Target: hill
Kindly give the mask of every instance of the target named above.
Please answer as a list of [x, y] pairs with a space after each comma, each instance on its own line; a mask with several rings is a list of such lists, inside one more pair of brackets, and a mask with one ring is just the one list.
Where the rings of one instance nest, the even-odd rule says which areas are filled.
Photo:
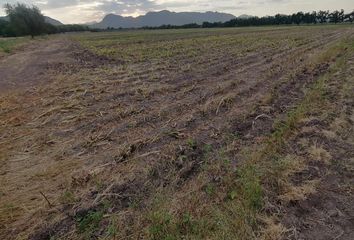
[[60, 26], [64, 24], [59, 21], [50, 17], [46, 16], [45, 15], [45, 19], [46, 23], [47, 23], [51, 24], [55, 26]]
[[[44, 16], [45, 18], [45, 22], [51, 24], [55, 26], [59, 26], [64, 24], [59, 21], [50, 17], [46, 16]], [[7, 16], [3, 16], [1, 17], [0, 15], [0, 20], [4, 20], [7, 21], [9, 20]]]
[[201, 24], [206, 21], [209, 22], [223, 22], [228, 21], [236, 17], [231, 14], [222, 13], [216, 12], [207, 12], [203, 13], [197, 12], [172, 12], [165, 10], [164, 11], [154, 12], [149, 12], [145, 15], [143, 15], [136, 17], [125, 17], [118, 15], [113, 14], [109, 14], [104, 17], [102, 21], [96, 24], [91, 25], [92, 27], [99, 28], [105, 28], [109, 27], [118, 28], [137, 28], [146, 26], [153, 27], [157, 27], [163, 25], [175, 25], [177, 26], [186, 24], [193, 23]]

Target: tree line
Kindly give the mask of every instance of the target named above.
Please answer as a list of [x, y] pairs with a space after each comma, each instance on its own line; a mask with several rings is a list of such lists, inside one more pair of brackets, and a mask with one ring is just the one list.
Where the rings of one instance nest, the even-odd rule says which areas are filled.
[[[316, 12], [316, 11], [304, 13], [305, 12], [300, 12], [289, 15], [278, 14], [274, 16], [269, 16], [258, 18], [260, 17], [252, 17], [243, 19], [237, 18], [221, 24], [226, 27], [241, 26], [251, 26], [274, 25], [289, 25], [294, 24], [298, 25], [303, 24], [316, 24], [333, 23], [335, 24], [347, 22], [353, 23], [354, 19], [354, 11], [346, 14], [343, 9], [339, 11], [337, 10], [332, 12], [326, 11], [320, 11]], [[203, 24], [204, 26], [208, 26], [208, 22]]]
[[157, 27], [144, 27], [144, 29], [168, 29], [191, 28], [204, 28], [227, 27], [236, 27], [255, 26], [278, 25], [289, 25], [312, 24], [319, 24], [332, 23], [336, 24], [343, 23], [354, 23], [354, 11], [347, 13], [343, 10], [337, 10], [332, 12], [326, 11], [300, 12], [289, 15], [282, 14], [278, 14], [274, 16], [256, 17], [240, 18], [236, 18], [226, 22], [205, 22], [201, 24], [188, 24], [180, 26], [168, 25], [164, 25]]
[[[157, 27], [143, 27], [143, 29], [170, 29], [193, 28], [205, 28], [228, 27], [262, 26], [269, 25], [289, 25], [312, 24], [319, 24], [332, 23], [336, 24], [345, 22], [352, 23], [354, 22], [354, 11], [347, 13], [343, 10], [337, 10], [332, 12], [328, 11], [298, 12], [290, 15], [278, 14], [274, 16], [237, 18], [224, 22], [205, 22], [201, 24], [192, 23], [180, 26], [170, 25], [164, 25]], [[5, 4], [4, 7], [7, 15], [6, 19], [0, 19], [0, 36], [7, 37], [13, 37], [29, 35], [33, 37], [42, 34], [51, 34], [69, 32], [92, 31], [114, 31], [114, 28], [108, 28], [104, 30], [96, 29], [92, 29], [87, 26], [81, 25], [63, 25], [55, 26], [46, 22], [44, 17], [39, 9], [35, 6], [28, 6], [24, 4], [18, 3], [13, 5], [9, 4]]]
[[51, 34], [68, 32], [89, 31], [89, 27], [81, 25], [63, 25], [55, 26], [51, 24], [46, 22], [44, 16], [39, 9], [35, 6], [28, 6], [24, 4], [18, 3], [13, 5], [9, 4], [5, 4], [4, 6], [7, 16], [6, 18], [0, 19], [0, 36], [7, 37], [13, 37], [24, 36], [29, 35], [33, 37], [38, 35], [47, 34]]

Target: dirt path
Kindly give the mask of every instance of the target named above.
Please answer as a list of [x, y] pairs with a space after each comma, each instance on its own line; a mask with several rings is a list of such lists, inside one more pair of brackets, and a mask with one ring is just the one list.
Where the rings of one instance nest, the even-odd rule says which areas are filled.
[[[29, 180], [38, 177], [33, 173], [44, 171], [54, 162], [52, 161], [41, 162], [37, 157], [30, 158], [22, 154], [30, 149], [36, 148], [36, 144], [22, 148], [15, 148], [11, 156], [18, 160], [10, 161], [6, 161], [7, 157], [7, 149], [16, 146], [12, 143], [7, 143], [6, 139], [7, 135], [3, 129], [7, 129], [11, 132], [18, 130], [19, 125], [8, 125], [13, 119], [6, 118], [7, 110], [7, 104], [13, 100], [17, 103], [10, 108], [15, 109], [31, 109], [30, 112], [36, 112], [35, 108], [38, 91], [38, 89], [48, 87], [56, 78], [56, 72], [65, 71], [62, 66], [74, 66], [77, 61], [74, 53], [75, 48], [73, 42], [64, 36], [54, 36], [56, 37], [44, 40], [36, 40], [31, 42], [14, 53], [0, 59], [0, 114], [4, 117], [0, 123], [0, 160], [1, 164], [0, 169], [0, 202], [1, 206], [0, 213], [0, 229], [5, 228], [1, 219], [9, 220], [17, 216], [15, 207], [17, 196], [8, 202], [7, 197], [12, 195], [11, 192], [16, 191], [22, 192], [27, 200], [33, 198], [32, 194], [35, 188], [38, 194], [38, 189], [42, 189], [46, 185], [28, 184]], [[17, 140], [30, 136], [32, 132], [27, 129], [22, 129], [19, 133]], [[32, 213], [33, 205], [23, 206], [22, 212]], [[27, 118], [29, 119], [33, 117], [28, 112], [21, 116], [17, 115], [17, 120]], [[48, 100], [48, 96], [41, 95], [40, 97]], [[13, 187], [12, 183], [19, 183], [17, 187]], [[23, 156], [18, 159], [14, 156]], [[27, 188], [30, 191], [23, 191]], [[27, 96], [22, 98], [19, 96]]]
[[48, 77], [46, 74], [49, 67], [53, 65], [73, 62], [73, 59], [70, 55], [72, 45], [69, 40], [68, 40], [63, 37], [57, 37], [46, 40], [41, 40], [32, 42], [21, 51], [15, 53], [0, 60], [0, 93], [31, 87], [43, 81], [47, 81]]

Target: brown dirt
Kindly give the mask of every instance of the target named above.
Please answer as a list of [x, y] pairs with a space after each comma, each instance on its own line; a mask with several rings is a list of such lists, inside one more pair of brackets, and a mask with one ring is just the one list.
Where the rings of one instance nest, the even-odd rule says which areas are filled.
[[0, 59], [0, 93], [7, 92], [13, 90], [18, 90], [26, 88], [35, 87], [36, 85], [45, 83], [50, 80], [46, 74], [50, 66], [65, 64], [73, 64], [74, 60], [70, 56], [72, 48], [72, 43], [64, 38], [63, 37], [55, 39], [34, 41], [9, 56]]
[[[81, 48], [74, 42], [63, 36], [59, 36], [45, 40], [39, 40], [31, 42], [20, 48], [16, 52], [1, 59], [0, 64], [0, 86], [1, 112], [2, 116], [9, 116], [14, 113], [13, 117], [3, 118], [0, 125], [1, 129], [0, 143], [1, 147], [0, 161], [2, 164], [0, 174], [1, 185], [0, 189], [1, 203], [1, 212], [5, 212], [0, 218], [0, 229], [10, 229], [4, 224], [16, 219], [18, 209], [27, 215], [32, 215], [32, 207], [39, 209], [42, 204], [38, 193], [47, 191], [46, 186], [51, 188], [44, 179], [37, 182], [46, 171], [56, 172], [55, 166], [61, 167], [63, 163], [56, 163], [57, 159], [46, 159], [49, 161], [29, 156], [33, 149], [37, 149], [40, 154], [43, 150], [41, 143], [49, 147], [52, 143], [46, 142], [46, 134], [42, 134], [40, 143], [29, 142], [20, 148], [16, 148], [16, 144], [10, 143], [23, 138], [31, 137], [31, 133], [26, 126], [29, 119], [36, 119], [29, 109], [35, 109], [38, 102], [43, 97], [49, 100], [50, 96], [41, 92], [41, 96], [37, 93], [52, 86], [53, 82], [58, 81], [57, 74], [73, 74], [84, 68], [94, 68], [105, 63], [107, 59], [98, 57]], [[13, 207], [13, 203], [17, 202], [19, 196], [12, 195], [13, 190], [19, 192], [23, 203], [28, 203], [40, 200], [35, 205], [29, 204], [22, 207]], [[70, 176], [65, 177], [58, 173], [53, 174], [65, 182]], [[0, 231], [0, 236], [7, 236], [12, 239], [10, 234]], [[55, 188], [60, 190], [62, 182], [58, 182]], [[20, 226], [29, 220], [25, 218], [21, 221]], [[68, 166], [74, 167], [75, 163], [68, 162]], [[18, 231], [16, 226], [9, 231]], [[19, 126], [24, 127], [20, 131]], [[7, 152], [12, 149], [10, 154]]]
[[[65, 39], [54, 39], [34, 44], [26, 50], [3, 59], [0, 65], [1, 74], [5, 76], [0, 84], [6, 90], [1, 101], [1, 125], [0, 148], [4, 153], [0, 161], [1, 165], [2, 199], [6, 205], [7, 219], [0, 218], [1, 236], [5, 239], [31, 235], [31, 239], [48, 239], [54, 235], [75, 240], [75, 218], [93, 209], [101, 209], [104, 199], [112, 202], [109, 212], [119, 212], [135, 225], [134, 214], [129, 211], [132, 204], [143, 210], [152, 203], [155, 193], [164, 189], [174, 189], [181, 194], [207, 161], [203, 148], [208, 144], [216, 149], [222, 146], [226, 132], [240, 137], [234, 143], [233, 149], [228, 152], [235, 164], [239, 161], [235, 155], [241, 147], [255, 143], [271, 132], [274, 121], [294, 106], [303, 94], [302, 90], [320, 74], [326, 71], [331, 61], [309, 67], [312, 56], [322, 51], [326, 46], [353, 32], [340, 30], [314, 36], [309, 43], [291, 48], [284, 46], [277, 48], [261, 49], [236, 59], [224, 52], [215, 57], [213, 52], [207, 52], [199, 67], [185, 72], [180, 72], [179, 67], [189, 64], [190, 59], [181, 59], [179, 64], [165, 62], [157, 66], [149, 62], [121, 68], [123, 61], [98, 57]], [[80, 201], [62, 202], [61, 197], [69, 189]], [[137, 236], [133, 226], [129, 229], [124, 229], [126, 236]], [[211, 181], [217, 182], [222, 176], [216, 172], [210, 174]], [[49, 208], [40, 192], [44, 193], [55, 207]], [[151, 73], [159, 73], [157, 79], [151, 78]], [[24, 66], [19, 69], [13, 66], [15, 62]], [[19, 87], [21, 94], [14, 93]]]

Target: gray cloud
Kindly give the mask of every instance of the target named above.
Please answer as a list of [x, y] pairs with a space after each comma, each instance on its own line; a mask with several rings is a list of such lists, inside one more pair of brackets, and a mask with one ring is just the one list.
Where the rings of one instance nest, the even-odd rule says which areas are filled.
[[81, 3], [80, 2], [79, 0], [59, 0], [61, 1], [55, 0], [49, 0], [44, 3], [39, 5], [43, 6], [43, 8], [51, 9], [56, 8], [60, 8], [64, 7], [75, 6]]
[[127, 14], [137, 12], [144, 12], [156, 10], [157, 6], [156, 2], [149, 0], [120, 0], [118, 1], [101, 1], [98, 6], [94, 7], [92, 8], [94, 8], [105, 13]]
[[[0, 0], [0, 6], [6, 2], [11, 3], [22, 2], [28, 4], [33, 4], [38, 6], [45, 14], [58, 19], [66, 23], [77, 23], [96, 20], [100, 20], [105, 14], [112, 13], [127, 15], [135, 15], [143, 14], [149, 11], [156, 11], [165, 9], [175, 11], [221, 11], [237, 15], [246, 14], [262, 16], [265, 15], [270, 15], [278, 13], [291, 13], [297, 11], [308, 11], [324, 9], [338, 9], [342, 8], [348, 11], [354, 9], [353, 0], [339, 0], [335, 1], [331, 0]], [[0, 15], [4, 15], [4, 11], [0, 8]]]

